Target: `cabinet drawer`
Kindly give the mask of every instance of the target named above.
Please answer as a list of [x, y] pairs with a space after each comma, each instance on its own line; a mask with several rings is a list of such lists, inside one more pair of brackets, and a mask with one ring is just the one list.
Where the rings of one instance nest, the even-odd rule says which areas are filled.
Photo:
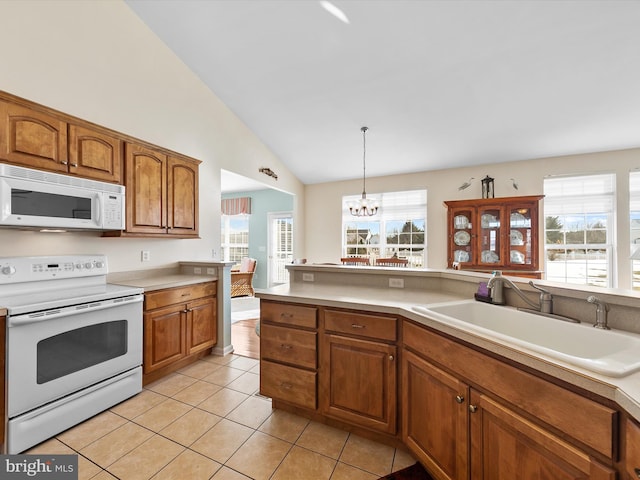
[[161, 290], [145, 293], [145, 310], [150, 310], [169, 305], [183, 303], [199, 298], [216, 295], [217, 282], [207, 282], [187, 286]]
[[626, 469], [630, 479], [640, 478], [640, 426], [639, 426], [627, 418], [625, 427], [626, 433], [625, 459]]
[[324, 315], [324, 322], [325, 330], [361, 336], [383, 340], [394, 341], [397, 339], [397, 319], [394, 318], [349, 312], [332, 310], [325, 310]]
[[314, 307], [308, 307], [299, 305], [283, 304], [261, 301], [260, 309], [261, 311], [261, 322], [271, 322], [289, 326], [289, 325], [311, 328], [317, 328], [317, 309]]
[[609, 458], [613, 458], [617, 443], [614, 434], [618, 420], [618, 412], [569, 390], [528, 373], [508, 364], [451, 340], [414, 323], [406, 321], [403, 327], [403, 344], [468, 381], [481, 386], [486, 390], [498, 396], [544, 423], [570, 436]]
[[317, 402], [316, 391], [316, 387], [317, 373], [292, 367], [282, 365], [263, 360], [260, 366], [261, 370], [260, 381], [260, 393], [265, 396], [315, 410]]
[[317, 333], [313, 332], [265, 324], [261, 325], [260, 338], [260, 349], [262, 357], [266, 359], [277, 361], [311, 369], [315, 369], [317, 365]]

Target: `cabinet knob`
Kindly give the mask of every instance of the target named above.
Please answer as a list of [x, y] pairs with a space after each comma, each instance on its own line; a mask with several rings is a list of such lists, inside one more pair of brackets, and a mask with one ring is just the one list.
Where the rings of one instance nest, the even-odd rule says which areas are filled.
[[456, 402], [460, 404], [464, 403], [465, 397], [461, 395], [457, 395], [455, 398]]
[[68, 162], [66, 161], [61, 161], [60, 163], [64, 165], [68, 165]]
[[394, 356], [393, 355], [389, 355], [388, 359], [391, 361], [395, 360], [394, 359]]
[[634, 471], [637, 477], [640, 479], [640, 468], [634, 468]]
[[469, 404], [469, 411], [472, 413], [476, 413], [478, 409], [479, 408], [475, 405], [471, 404], [470, 406]]
[[79, 165], [76, 163], [71, 163], [72, 168], [73, 167], [77, 167]]

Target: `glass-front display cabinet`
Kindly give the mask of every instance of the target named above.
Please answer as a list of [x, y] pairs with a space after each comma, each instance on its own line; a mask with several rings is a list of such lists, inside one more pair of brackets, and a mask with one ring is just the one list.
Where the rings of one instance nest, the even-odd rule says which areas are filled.
[[541, 278], [542, 273], [539, 269], [539, 201], [543, 196], [530, 196], [448, 201], [444, 203], [448, 209], [448, 268], [488, 272], [495, 270], [502, 270], [504, 274]]

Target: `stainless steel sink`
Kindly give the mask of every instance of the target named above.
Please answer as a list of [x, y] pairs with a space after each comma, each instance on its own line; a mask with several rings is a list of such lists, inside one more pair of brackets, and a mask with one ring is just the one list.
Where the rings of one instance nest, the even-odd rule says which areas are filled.
[[414, 311], [434, 320], [505, 341], [591, 371], [611, 377], [622, 377], [640, 370], [640, 335], [614, 330], [601, 330], [593, 328], [591, 323], [574, 324], [532, 313], [520, 311], [514, 308], [483, 303], [472, 300], [465, 300], [434, 305], [413, 307]]

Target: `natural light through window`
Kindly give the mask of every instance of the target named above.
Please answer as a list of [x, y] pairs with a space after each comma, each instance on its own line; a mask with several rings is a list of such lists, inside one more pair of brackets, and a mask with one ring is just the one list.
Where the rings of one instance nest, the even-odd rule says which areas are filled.
[[615, 277], [613, 264], [615, 221], [615, 174], [601, 174], [565, 177], [552, 177], [544, 180], [545, 249], [545, 278], [549, 280], [575, 284], [581, 284], [604, 287], [615, 287]]
[[359, 199], [360, 195], [344, 196], [342, 200], [343, 209], [342, 222], [342, 257], [367, 257], [373, 266], [376, 259], [394, 257], [407, 259], [409, 267], [420, 268], [426, 266], [426, 190], [412, 190], [414, 191], [391, 192], [368, 196], [378, 201], [380, 208], [377, 214], [371, 217], [353, 217], [346, 206], [349, 202]]
[[249, 256], [249, 215], [241, 214], [243, 215], [221, 215], [221, 245], [223, 253], [223, 261], [230, 262], [240, 263], [241, 259]]
[[630, 236], [631, 248], [630, 248], [632, 267], [632, 288], [635, 290], [640, 290], [640, 172], [635, 171], [630, 173], [629, 177], [630, 193]]

